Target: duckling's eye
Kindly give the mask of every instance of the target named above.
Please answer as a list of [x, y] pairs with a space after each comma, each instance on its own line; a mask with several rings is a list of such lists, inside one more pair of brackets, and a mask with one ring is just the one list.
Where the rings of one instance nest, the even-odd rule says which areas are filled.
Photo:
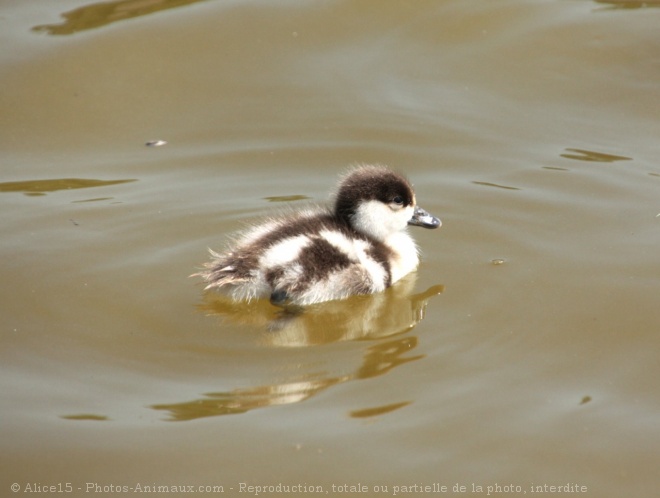
[[403, 205], [404, 201], [402, 197], [401, 196], [397, 196], [392, 199], [392, 201], [393, 203], [399, 206]]

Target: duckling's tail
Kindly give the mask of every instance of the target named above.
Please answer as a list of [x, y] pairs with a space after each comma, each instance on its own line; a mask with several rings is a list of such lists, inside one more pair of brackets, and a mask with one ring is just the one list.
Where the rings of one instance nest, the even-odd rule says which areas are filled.
[[244, 272], [240, 271], [240, 261], [234, 258], [232, 253], [222, 254], [216, 252], [209, 248], [209, 252], [211, 255], [212, 260], [204, 264], [202, 270], [191, 275], [191, 277], [200, 277], [207, 283], [205, 290], [215, 288], [219, 289], [226, 286], [236, 286], [244, 284], [250, 280], [248, 275]]

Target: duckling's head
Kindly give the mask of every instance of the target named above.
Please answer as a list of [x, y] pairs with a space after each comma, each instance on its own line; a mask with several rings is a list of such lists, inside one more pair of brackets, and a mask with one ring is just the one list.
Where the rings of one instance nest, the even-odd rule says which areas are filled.
[[404, 230], [409, 224], [426, 228], [436, 228], [441, 226], [441, 221], [417, 206], [414, 192], [411, 184], [406, 178], [384, 166], [376, 165], [365, 165], [352, 170], [339, 184], [335, 200], [335, 215], [357, 231], [381, 241], [387, 239], [391, 234]]

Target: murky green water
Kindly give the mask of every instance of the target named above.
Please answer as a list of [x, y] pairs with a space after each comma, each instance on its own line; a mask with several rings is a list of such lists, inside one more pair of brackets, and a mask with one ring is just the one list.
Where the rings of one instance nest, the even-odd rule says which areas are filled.
[[[155, 485], [155, 497], [191, 490], [233, 496], [318, 495], [317, 485], [329, 495], [407, 496], [556, 494], [600, 497], [655, 496], [660, 484], [655, 472], [659, 445], [658, 334], [660, 327], [660, 119], [660, 10], [657, 2], [597, 1], [244, 2], [143, 0], [36, 2], [5, 1], [0, 10], [0, 146], [2, 399], [1, 494], [29, 493], [128, 496]], [[276, 210], [325, 201], [340, 172], [358, 162], [383, 162], [406, 173], [415, 182], [419, 203], [444, 221], [440, 231], [414, 231], [424, 257], [419, 271], [384, 294], [314, 307], [297, 320], [287, 320], [268, 304], [231, 305], [188, 276], [207, 259], [207, 247], [221, 249], [225, 234]]]

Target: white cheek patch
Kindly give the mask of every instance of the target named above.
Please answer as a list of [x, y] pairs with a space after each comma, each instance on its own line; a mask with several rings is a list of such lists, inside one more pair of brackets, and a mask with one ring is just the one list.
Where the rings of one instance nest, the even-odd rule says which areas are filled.
[[409, 222], [414, 215], [415, 211], [415, 206], [408, 206], [403, 208], [396, 213], [397, 219], [397, 225], [402, 227], [400, 230], [407, 227]]
[[360, 232], [382, 241], [392, 234], [405, 229], [414, 212], [414, 207], [410, 206], [395, 210], [386, 204], [375, 200], [371, 200], [360, 203], [351, 221], [353, 227]]
[[381, 241], [386, 229], [383, 225], [383, 221], [387, 219], [391, 214], [391, 209], [380, 202], [372, 200], [360, 203], [351, 221], [354, 228], [360, 232], [371, 236]]
[[310, 244], [310, 239], [304, 235], [288, 238], [281, 241], [270, 247], [260, 259], [259, 267], [272, 268], [278, 266], [282, 266], [296, 259], [302, 250]]

